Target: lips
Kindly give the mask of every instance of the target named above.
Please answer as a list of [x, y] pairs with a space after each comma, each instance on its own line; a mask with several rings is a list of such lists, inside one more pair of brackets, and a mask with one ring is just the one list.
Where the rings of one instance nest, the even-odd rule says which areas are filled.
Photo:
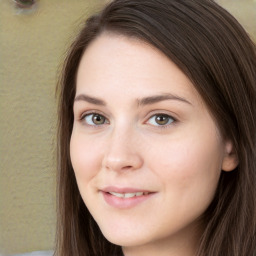
[[124, 188], [110, 187], [106, 187], [100, 191], [103, 195], [104, 200], [106, 201], [109, 206], [116, 208], [120, 208], [122, 209], [134, 207], [150, 198], [155, 192], [151, 191], [134, 188]]
[[109, 186], [102, 189], [103, 192], [109, 193], [115, 196], [122, 198], [127, 198], [131, 197], [138, 196], [146, 195], [150, 193], [153, 193], [153, 191], [151, 191], [139, 188], [135, 188], [123, 187], [124, 188], [112, 186]]
[[150, 194], [148, 193], [150, 192], [143, 192], [127, 193], [123, 193], [111, 192], [107, 192], [110, 194], [120, 198], [129, 198], [141, 196]]

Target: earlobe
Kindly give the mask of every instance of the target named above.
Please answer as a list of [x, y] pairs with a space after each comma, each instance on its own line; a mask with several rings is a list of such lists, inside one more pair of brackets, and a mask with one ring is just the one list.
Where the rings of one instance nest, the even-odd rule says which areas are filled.
[[225, 145], [225, 153], [222, 164], [222, 170], [227, 172], [232, 171], [238, 166], [239, 162], [238, 157], [234, 149], [233, 144], [231, 141], [227, 141]]

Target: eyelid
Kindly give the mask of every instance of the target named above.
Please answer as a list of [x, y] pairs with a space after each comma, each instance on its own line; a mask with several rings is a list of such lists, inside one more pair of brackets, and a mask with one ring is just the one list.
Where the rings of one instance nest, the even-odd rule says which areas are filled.
[[[90, 111], [81, 112], [83, 113], [79, 115], [79, 121], [86, 124], [88, 126], [93, 127], [97, 127], [102, 126], [106, 124], [109, 124], [110, 122], [109, 120], [106, 116], [106, 115], [102, 113], [103, 112], [96, 110], [98, 111], [94, 110], [90, 110]], [[104, 117], [107, 122], [103, 124], [99, 125], [91, 125], [86, 123], [84, 119], [85, 119], [86, 116], [92, 115], [95, 114], [96, 114]]]
[[107, 119], [108, 119], [106, 115], [106, 114], [99, 110], [85, 110], [87, 111], [82, 111], [80, 112], [82, 113], [78, 114], [78, 118], [81, 119], [82, 119], [87, 115], [93, 114], [97, 114], [102, 116], [106, 118]]
[[[160, 129], [163, 128], [161, 129], [167, 128], [174, 125], [179, 121], [178, 118], [174, 117], [174, 115], [169, 113], [166, 113], [166, 111], [160, 110], [156, 111], [153, 112], [155, 113], [150, 113], [150, 115], [146, 118], [146, 122], [145, 123], [150, 125], [155, 128], [159, 129], [160, 127]], [[162, 115], [167, 116], [171, 119], [174, 120], [169, 124], [159, 125], [155, 125], [149, 124], [149, 120], [155, 116], [160, 116]]]
[[169, 112], [171, 111], [163, 110], [153, 110], [155, 111], [151, 111], [148, 115], [147, 113], [146, 120], [147, 120], [156, 115], [163, 115], [170, 116], [173, 120], [178, 121], [179, 119], [178, 115], [174, 113]]
[[[88, 111], [83, 111], [82, 113], [78, 115], [78, 121], [84, 124], [85, 125], [96, 128], [110, 123], [109, 119], [106, 114], [99, 110], [86, 110]], [[153, 127], [158, 128], [167, 128], [176, 124], [179, 120], [176, 116], [178, 116], [174, 114], [169, 112], [170, 111], [160, 110], [154, 110], [147, 115], [146, 119], [147, 120], [142, 123], [150, 125], [148, 122], [152, 117], [159, 115], [164, 115], [169, 117], [174, 120], [169, 124], [159, 125], [151, 125]], [[97, 114], [104, 117], [106, 122], [104, 124], [94, 125], [87, 124], [84, 119], [87, 115]]]

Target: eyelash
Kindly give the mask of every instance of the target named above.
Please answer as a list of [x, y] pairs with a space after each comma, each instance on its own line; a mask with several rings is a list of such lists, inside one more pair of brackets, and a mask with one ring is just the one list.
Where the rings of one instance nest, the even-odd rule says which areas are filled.
[[152, 126], [163, 129], [168, 128], [172, 125], [174, 125], [177, 121], [177, 119], [170, 115], [163, 113], [157, 113], [152, 115], [148, 118], [147, 123], [152, 119], [156, 122], [156, 118], [159, 117], [164, 117], [168, 119], [168, 120], [167, 124], [159, 125], [161, 124], [156, 125], [152, 125]]
[[[109, 122], [107, 118], [102, 114], [98, 112], [94, 111], [96, 112], [91, 112], [83, 114], [81, 116], [78, 120], [82, 122], [86, 124], [85, 125], [89, 126], [93, 128], [98, 128], [106, 124], [109, 124]], [[158, 125], [151, 125], [162, 129], [168, 128], [170, 126], [175, 124], [178, 120], [172, 116], [168, 114], [164, 113], [155, 113], [148, 118], [146, 123], [148, 123], [150, 119], [151, 119], [158, 116], [163, 116], [168, 118], [168, 124]], [[106, 122], [103, 124], [98, 124], [100, 125], [94, 124], [94, 125], [86, 123], [85, 118], [89, 116], [94, 116], [92, 115], [97, 115], [104, 118]], [[172, 120], [171, 122], [169, 121]]]
[[[105, 120], [108, 120], [104, 115], [95, 111], [95, 112], [93, 111], [91, 112], [82, 114], [80, 118], [79, 117], [79, 121], [82, 121], [80, 122], [85, 123], [85, 125], [95, 128], [98, 128], [100, 126], [105, 125], [105, 123], [103, 124], [98, 125], [94, 124], [96, 125], [87, 124], [85, 120], [85, 118], [91, 115], [91, 116], [96, 115], [103, 117]], [[107, 124], [110, 122], [108, 121], [106, 124]]]

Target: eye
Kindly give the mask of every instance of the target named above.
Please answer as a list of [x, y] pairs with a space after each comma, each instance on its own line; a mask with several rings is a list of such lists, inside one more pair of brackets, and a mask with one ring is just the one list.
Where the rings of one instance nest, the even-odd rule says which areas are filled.
[[91, 114], [87, 114], [82, 117], [81, 120], [84, 120], [86, 124], [93, 126], [98, 125], [103, 125], [109, 122], [107, 120], [103, 115], [96, 113], [89, 113]]
[[149, 119], [148, 123], [155, 126], [166, 126], [174, 122], [176, 120], [170, 116], [166, 114], [156, 114], [149, 118]]

